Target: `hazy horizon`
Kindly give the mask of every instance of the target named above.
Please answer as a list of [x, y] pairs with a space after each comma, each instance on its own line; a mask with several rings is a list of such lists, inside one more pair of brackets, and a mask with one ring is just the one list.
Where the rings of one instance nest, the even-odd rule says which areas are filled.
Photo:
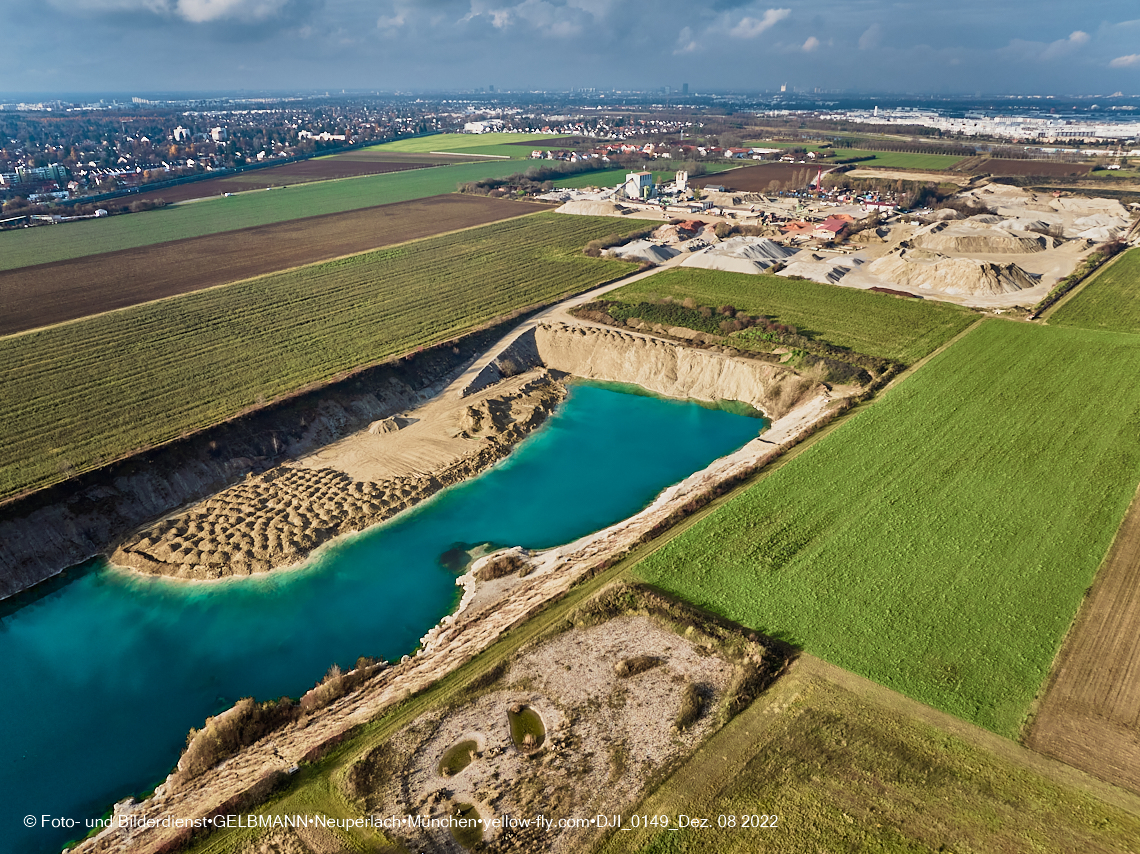
[[1053, 0], [997, 4], [966, 0], [951, 7], [885, 0], [821, 0], [811, 5], [714, 0], [702, 6], [670, 0], [639, 4], [612, 0], [299, 0], [52, 0], [33, 6], [8, 1], [5, 16], [12, 37], [0, 61], [5, 94], [29, 96], [257, 91], [268, 93], [331, 90], [444, 93], [494, 86], [500, 90], [531, 91], [591, 88], [647, 90], [690, 84], [691, 91], [752, 93], [780, 88], [844, 90], [849, 94], [923, 94], [986, 97], [1021, 94], [1140, 95], [1140, 22], [1134, 5], [1118, 1], [1079, 5]]

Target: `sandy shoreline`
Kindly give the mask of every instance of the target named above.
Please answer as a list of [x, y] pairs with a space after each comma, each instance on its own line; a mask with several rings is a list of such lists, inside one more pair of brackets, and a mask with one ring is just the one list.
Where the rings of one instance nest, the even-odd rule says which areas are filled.
[[258, 574], [300, 565], [320, 546], [340, 536], [364, 530], [415, 505], [448, 486], [472, 477], [507, 455], [515, 444], [543, 423], [567, 394], [562, 379], [543, 369], [536, 368], [459, 402], [445, 394], [403, 415], [376, 422], [372, 427], [306, 456], [235, 485], [126, 539], [111, 555], [112, 565], [150, 575], [203, 580]]

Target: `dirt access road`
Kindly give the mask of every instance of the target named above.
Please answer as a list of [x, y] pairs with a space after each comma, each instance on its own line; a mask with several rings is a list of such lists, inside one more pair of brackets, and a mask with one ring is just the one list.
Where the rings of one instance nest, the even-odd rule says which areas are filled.
[[1033, 749], [1062, 760], [1093, 775], [1140, 793], [1140, 495], [1138, 491], [1057, 659], [1035, 718], [1024, 741]]

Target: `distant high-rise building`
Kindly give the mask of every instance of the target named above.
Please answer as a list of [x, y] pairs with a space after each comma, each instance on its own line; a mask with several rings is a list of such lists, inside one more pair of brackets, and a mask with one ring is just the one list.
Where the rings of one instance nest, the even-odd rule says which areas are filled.
[[689, 94], [689, 85], [688, 83], [684, 83], [682, 87], [682, 94], [687, 95]]
[[489, 85], [488, 88], [488, 92], [490, 93], [494, 93], [495, 89], [494, 85]]

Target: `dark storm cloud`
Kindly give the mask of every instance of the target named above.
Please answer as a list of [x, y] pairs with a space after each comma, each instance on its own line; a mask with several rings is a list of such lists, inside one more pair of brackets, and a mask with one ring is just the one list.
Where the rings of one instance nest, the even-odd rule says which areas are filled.
[[503, 88], [642, 87], [689, 82], [695, 89], [756, 90], [787, 83], [802, 88], [951, 92], [1140, 91], [1140, 18], [1132, 2], [1077, 4], [1055, 0], [961, 0], [953, 4], [851, 0], [757, 2], [753, 0], [447, 0], [55, 0], [33, 5], [0, 0], [8, 22], [16, 21], [21, 35], [0, 58], [0, 77], [6, 90], [182, 90], [208, 88], [463, 88], [492, 83]]

